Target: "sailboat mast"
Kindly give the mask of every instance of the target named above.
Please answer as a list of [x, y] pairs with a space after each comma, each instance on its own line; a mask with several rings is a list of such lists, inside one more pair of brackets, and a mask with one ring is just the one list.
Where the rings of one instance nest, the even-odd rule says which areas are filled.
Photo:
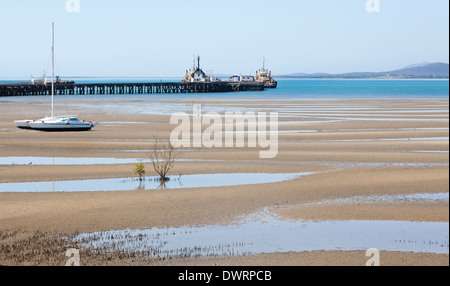
[[54, 117], [54, 23], [52, 23], [52, 106], [51, 115], [53, 119]]

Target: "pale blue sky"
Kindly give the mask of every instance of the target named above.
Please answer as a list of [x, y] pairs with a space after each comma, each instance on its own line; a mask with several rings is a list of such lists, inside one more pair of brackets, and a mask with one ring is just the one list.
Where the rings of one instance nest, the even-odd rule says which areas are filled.
[[180, 77], [192, 64], [192, 56], [200, 53], [202, 67], [215, 73], [240, 74], [253, 73], [260, 67], [262, 55], [266, 57], [266, 65], [276, 74], [325, 72], [334, 73], [360, 71], [385, 71], [400, 68], [410, 64], [425, 62], [449, 62], [449, 0], [380, 0], [380, 13], [370, 13], [366, 11], [366, 0], [229, 0], [225, 1], [209, 0], [168, 0], [160, 1], [138, 0], [80, 0], [80, 13], [70, 13], [66, 11], [66, 0], [0, 0], [0, 77], [16, 77], [41, 76], [44, 69], [50, 74], [51, 21], [56, 23], [56, 69], [60, 76], [105, 76]]

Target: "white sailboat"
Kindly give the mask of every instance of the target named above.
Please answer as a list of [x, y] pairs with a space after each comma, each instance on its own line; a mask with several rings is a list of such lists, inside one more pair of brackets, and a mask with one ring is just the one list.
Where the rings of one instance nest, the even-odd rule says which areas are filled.
[[87, 131], [98, 125], [100, 123], [96, 122], [94, 123], [90, 121], [81, 121], [74, 116], [54, 116], [54, 23], [52, 23], [52, 72], [51, 91], [52, 95], [51, 110], [51, 117], [48, 117], [37, 120], [21, 120], [15, 121], [16, 127], [23, 129], [30, 129], [44, 131]]

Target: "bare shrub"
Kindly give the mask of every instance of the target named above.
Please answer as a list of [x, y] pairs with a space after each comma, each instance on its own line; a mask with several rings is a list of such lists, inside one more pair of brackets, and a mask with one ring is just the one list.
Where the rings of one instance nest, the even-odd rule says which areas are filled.
[[152, 161], [153, 167], [156, 172], [160, 177], [159, 179], [162, 183], [171, 180], [167, 175], [173, 169], [176, 158], [177, 160], [180, 156], [180, 152], [176, 151], [169, 140], [161, 140], [155, 137], [155, 140], [152, 146], [151, 152], [147, 154], [148, 158]]

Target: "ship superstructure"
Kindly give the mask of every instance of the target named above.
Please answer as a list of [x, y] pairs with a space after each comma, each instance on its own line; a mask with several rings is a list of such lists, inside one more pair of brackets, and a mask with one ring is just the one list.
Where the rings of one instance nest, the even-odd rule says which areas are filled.
[[274, 80], [272, 76], [271, 71], [265, 68], [265, 59], [263, 56], [262, 63], [262, 67], [258, 70], [256, 72], [256, 78], [255, 76], [256, 81], [263, 82], [264, 82], [265, 89], [266, 88], [276, 88], [277, 86], [277, 81]]
[[[271, 73], [272, 72], [265, 68], [265, 60], [263, 56], [262, 67], [256, 71], [256, 76], [250, 75], [234, 75], [228, 79], [228, 82], [236, 83], [238, 82], [253, 83], [263, 83], [264, 88], [277, 88], [277, 82], [273, 78]], [[182, 82], [184, 83], [207, 82], [219, 82], [222, 80], [204, 72], [200, 67], [200, 55], [196, 59], [194, 55], [193, 61], [193, 65], [191, 69], [187, 70], [184, 78]]]
[[198, 56], [197, 59], [197, 67], [196, 64], [196, 60], [194, 56], [193, 62], [193, 66], [190, 70], [186, 70], [185, 78], [182, 82], [210, 82], [212, 81], [211, 77], [206, 74], [200, 67], [200, 56]]

